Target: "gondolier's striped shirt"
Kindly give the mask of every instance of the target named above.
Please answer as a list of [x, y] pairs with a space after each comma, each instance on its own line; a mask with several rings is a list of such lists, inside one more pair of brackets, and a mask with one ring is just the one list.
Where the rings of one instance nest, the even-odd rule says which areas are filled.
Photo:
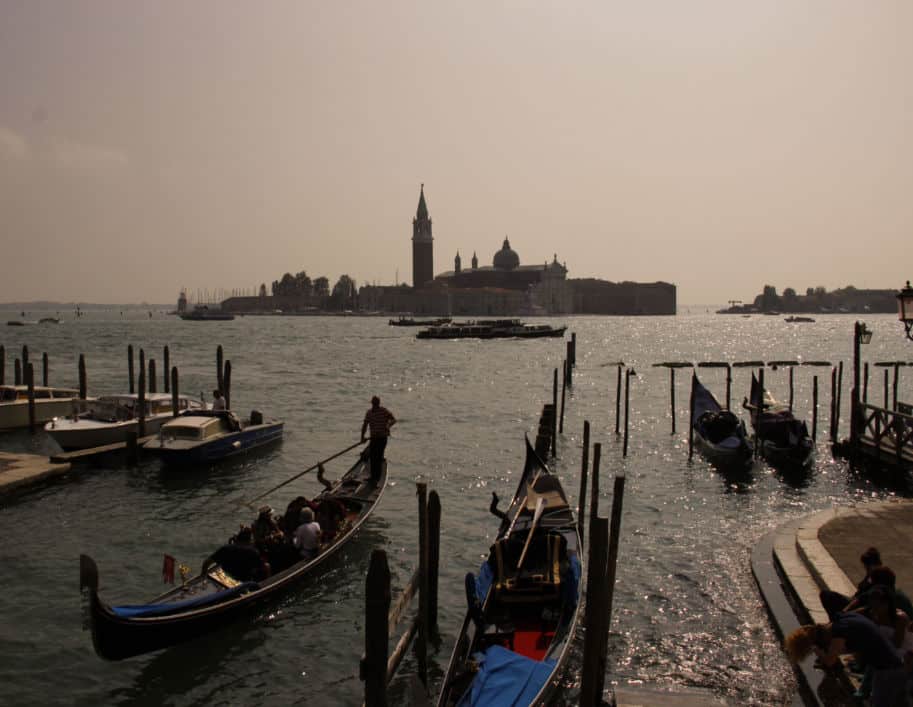
[[387, 437], [389, 433], [388, 423], [395, 420], [394, 416], [383, 405], [378, 407], [369, 409], [365, 417], [365, 421], [368, 425], [370, 429], [370, 435], [372, 438], [381, 437]]

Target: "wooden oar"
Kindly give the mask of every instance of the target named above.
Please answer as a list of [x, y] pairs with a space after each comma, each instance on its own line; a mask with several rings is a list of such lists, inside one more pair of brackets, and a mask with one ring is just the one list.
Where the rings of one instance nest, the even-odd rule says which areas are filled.
[[517, 571], [521, 568], [534, 533], [537, 524], [545, 507], [546, 503], [544, 498], [540, 496], [537, 501], [532, 522], [527, 539], [517, 565]]
[[[505, 538], [509, 538], [513, 531], [515, 525], [522, 511], [526, 506], [528, 498], [528, 492], [523, 498], [521, 503], [518, 507], [516, 512], [504, 536]], [[540, 469], [536, 474], [531, 483], [529, 484], [528, 489], [533, 488], [543, 470]]]
[[356, 447], [366, 443], [365, 441], [359, 441], [327, 458], [315, 464], [278, 485], [247, 501], [240, 501], [244, 504], [250, 507], [254, 502], [279, 489], [324, 464], [350, 451]]

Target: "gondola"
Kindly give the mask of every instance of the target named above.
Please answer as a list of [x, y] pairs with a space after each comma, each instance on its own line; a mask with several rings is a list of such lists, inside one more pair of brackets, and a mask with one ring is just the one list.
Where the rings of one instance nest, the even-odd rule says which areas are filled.
[[449, 665], [438, 702], [438, 706], [529, 705], [546, 703], [557, 687], [557, 681], [566, 663], [580, 613], [581, 582], [580, 542], [574, 514], [560, 483], [526, 440], [526, 462], [516, 493], [505, 514], [497, 510], [497, 496], [493, 498], [491, 510], [502, 519], [498, 535], [478, 575], [467, 574], [465, 583], [468, 607]]
[[80, 555], [80, 586], [96, 653], [105, 659], [118, 660], [157, 650], [207, 634], [256, 609], [310, 576], [352, 538], [371, 514], [381, 499], [387, 480], [387, 462], [377, 484], [371, 481], [368, 457], [366, 450], [342, 478], [334, 483], [324, 482], [327, 488], [312, 501], [328, 502], [345, 511], [332, 537], [313, 559], [299, 561], [259, 582], [238, 582], [217, 565], [187, 580], [177, 587], [145, 604], [129, 606], [111, 606], [98, 596], [99, 577], [96, 563], [87, 555]]
[[[809, 433], [805, 422], [796, 418], [788, 406], [778, 402], [767, 390], [762, 390], [758, 379], [752, 373], [750, 399], [743, 401], [743, 407], [751, 412], [750, 416], [755, 432], [756, 440], [760, 439], [760, 454], [773, 466], [784, 471], [805, 469], [813, 462], [815, 445]], [[758, 420], [758, 411], [760, 407], [760, 420]]]
[[724, 471], [740, 471], [748, 468], [752, 464], [753, 449], [743, 422], [732, 412], [721, 407], [710, 391], [701, 384], [696, 375], [692, 376], [692, 409], [691, 414], [694, 442], [705, 458], [715, 466]]

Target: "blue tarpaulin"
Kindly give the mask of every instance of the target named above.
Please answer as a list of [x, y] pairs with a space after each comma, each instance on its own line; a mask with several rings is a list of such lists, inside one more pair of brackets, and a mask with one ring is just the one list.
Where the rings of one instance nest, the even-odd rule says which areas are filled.
[[541, 662], [533, 660], [496, 645], [475, 656], [481, 666], [469, 689], [458, 702], [458, 707], [519, 707], [529, 705], [547, 682], [555, 666], [555, 661], [550, 659]]

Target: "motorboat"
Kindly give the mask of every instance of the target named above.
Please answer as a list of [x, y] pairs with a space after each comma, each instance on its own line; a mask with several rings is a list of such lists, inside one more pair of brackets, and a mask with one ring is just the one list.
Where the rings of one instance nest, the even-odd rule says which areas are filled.
[[[39, 386], [34, 386], [35, 410], [35, 422], [43, 424], [56, 417], [64, 416], [71, 411], [73, 402], [79, 400], [79, 391], [74, 389]], [[29, 427], [28, 399], [28, 385], [1, 385], [0, 390], [0, 431]]]
[[[128, 432], [138, 431], [139, 406], [137, 394], [106, 395], [90, 401], [73, 401], [71, 415], [64, 417], [56, 417], [46, 424], [44, 430], [65, 450], [85, 449], [125, 441]], [[174, 417], [172, 395], [167, 393], [148, 393], [145, 398], [144, 428], [147, 435], [157, 434], [162, 425]], [[206, 410], [207, 404], [199, 400], [185, 396], [178, 396], [179, 412], [190, 410]]]
[[281, 440], [284, 423], [278, 420], [265, 418], [255, 409], [247, 420], [241, 420], [233, 412], [224, 410], [189, 410], [163, 424], [159, 430], [157, 438], [144, 443], [144, 449], [160, 456], [164, 462], [179, 465], [187, 465], [211, 463]]

